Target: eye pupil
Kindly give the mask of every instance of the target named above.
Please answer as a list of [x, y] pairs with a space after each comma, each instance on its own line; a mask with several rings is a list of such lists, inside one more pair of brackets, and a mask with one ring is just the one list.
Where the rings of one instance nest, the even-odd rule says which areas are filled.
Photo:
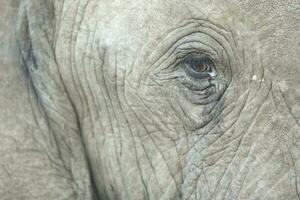
[[214, 76], [215, 67], [215, 63], [211, 57], [207, 55], [203, 54], [191, 54], [187, 56], [182, 60], [182, 65], [180, 66], [183, 66], [188, 76], [199, 79], [210, 78], [208, 77]]
[[187, 71], [195, 74], [199, 74], [204, 75], [210, 73], [214, 65], [213, 61], [206, 55], [198, 54], [194, 54], [190, 55], [184, 59], [185, 66], [187, 67]]
[[201, 72], [205, 71], [206, 67], [206, 64], [204, 63], [198, 63], [195, 68], [196, 71]]

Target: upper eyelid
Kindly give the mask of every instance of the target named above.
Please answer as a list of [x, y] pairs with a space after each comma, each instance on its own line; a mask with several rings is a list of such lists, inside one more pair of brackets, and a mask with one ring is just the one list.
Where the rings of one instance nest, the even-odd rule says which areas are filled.
[[[202, 49], [203, 52], [206, 52], [210, 54], [210, 55], [214, 55], [214, 57], [216, 56], [217, 58], [218, 53], [217, 49], [212, 46], [213, 45], [207, 45], [209, 44], [202, 42], [204, 41], [194, 40], [190, 40], [192, 41], [188, 41], [181, 44], [176, 47], [177, 51], [181, 52], [184, 51], [188, 51], [190, 49], [198, 49], [198, 50]], [[185, 45], [190, 45], [187, 47], [181, 47]], [[206, 48], [201, 47], [199, 48], [200, 45], [206, 47]]]
[[187, 57], [188, 57], [193, 54], [198, 55], [204, 55], [208, 58], [214, 62], [216, 59], [213, 55], [208, 52], [199, 50], [198, 51], [196, 50], [194, 51], [184, 52], [186, 53], [182, 55], [184, 56], [180, 56], [179, 59], [183, 60], [184, 59]]
[[[204, 54], [206, 55], [213, 61], [219, 60], [219, 62], [222, 62], [222, 60], [220, 60], [217, 50], [210, 46], [200, 41], [190, 41], [176, 47], [176, 49], [174, 53], [176, 54], [175, 58], [177, 61], [181, 61], [183, 59], [187, 56], [194, 53], [197, 54]], [[197, 43], [208, 47], [204, 49], [196, 45]], [[191, 45], [187, 47], [183, 47], [181, 46], [185, 44], [189, 44]]]
[[183, 57], [188, 54], [197, 52], [198, 53], [204, 53], [210, 56], [213, 61], [217, 61], [217, 63], [220, 63], [225, 66], [230, 66], [229, 60], [230, 60], [229, 56], [226, 52], [223, 45], [217, 40], [209, 35], [205, 34], [200, 31], [195, 31], [189, 33], [177, 40], [174, 44], [170, 45], [168, 50], [164, 49], [163, 48], [164, 52], [161, 57], [160, 57], [151, 64], [149, 66], [147, 70], [149, 74], [162, 74], [169, 73], [178, 69], [178, 64]]
[[[213, 45], [210, 45], [204, 42], [194, 38], [189, 38], [187, 37], [191, 37], [192, 34], [182, 38], [177, 42], [179, 44], [173, 45], [172, 51], [170, 48], [171, 53], [170, 51], [168, 57], [166, 60], [171, 59], [176, 59], [170, 62], [173, 63], [177, 63], [175, 66], [179, 63], [178, 62], [182, 56], [180, 55], [187, 55], [194, 52], [199, 52], [205, 53], [211, 57], [214, 59], [212, 60], [217, 60], [219, 57], [219, 53], [216, 48], [213, 47]], [[169, 64], [167, 68], [171, 67], [170, 66]]]
[[[182, 61], [188, 56], [194, 53], [195, 54], [204, 54], [210, 58], [213, 62], [215, 65], [216, 61], [219, 62], [217, 56], [218, 55], [211, 54], [213, 53], [207, 51], [206, 49], [193, 47], [188, 47], [190, 48], [177, 48], [169, 55], [167, 60], [169, 60], [168, 63], [168, 64], [163, 70], [165, 71], [166, 69], [167, 73], [168, 73], [176, 71], [182, 68]], [[161, 75], [161, 72], [160, 73]]]

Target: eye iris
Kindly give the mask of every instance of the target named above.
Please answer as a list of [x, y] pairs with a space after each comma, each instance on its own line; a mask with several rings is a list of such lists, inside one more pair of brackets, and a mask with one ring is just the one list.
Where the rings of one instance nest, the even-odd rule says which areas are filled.
[[199, 73], [204, 73], [210, 71], [213, 64], [213, 63], [207, 56], [203, 55], [193, 55], [190, 57], [186, 58], [186, 61], [187, 67], [191, 68], [194, 72]]
[[210, 78], [208, 77], [214, 76], [215, 64], [213, 60], [207, 55], [203, 54], [192, 54], [184, 58], [183, 63], [182, 63], [187, 74], [188, 75], [191, 77], [199, 79]]
[[205, 71], [207, 67], [206, 63], [202, 62], [198, 63], [197, 62], [196, 66], [193, 67], [195, 71], [200, 72], [204, 72]]

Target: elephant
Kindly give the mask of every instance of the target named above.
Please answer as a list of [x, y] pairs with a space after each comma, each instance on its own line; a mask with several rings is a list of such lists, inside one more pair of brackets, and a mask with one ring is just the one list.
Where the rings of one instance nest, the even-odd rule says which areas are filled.
[[0, 38], [0, 73], [1, 83], [0, 114], [0, 195], [2, 200], [60, 200], [64, 199], [93, 200], [300, 200], [300, 0], [150, 0], [110, 0], [6, 0], [1, 3]]

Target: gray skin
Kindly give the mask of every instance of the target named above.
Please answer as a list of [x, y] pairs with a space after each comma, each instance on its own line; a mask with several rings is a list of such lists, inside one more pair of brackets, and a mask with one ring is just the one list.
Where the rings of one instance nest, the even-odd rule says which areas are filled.
[[1, 4], [1, 25], [6, 29], [1, 29], [0, 86], [0, 135], [0, 195], [3, 200], [20, 199], [67, 199], [140, 200], [145, 199], [158, 200], [300, 200], [300, 195], [300, 4], [299, 0], [273, 0], [269, 1], [249, 0], [177, 0], [152, 1], [140, 0], [131, 1], [81, 0], [23, 0], [22, 2], [9, 0]]

